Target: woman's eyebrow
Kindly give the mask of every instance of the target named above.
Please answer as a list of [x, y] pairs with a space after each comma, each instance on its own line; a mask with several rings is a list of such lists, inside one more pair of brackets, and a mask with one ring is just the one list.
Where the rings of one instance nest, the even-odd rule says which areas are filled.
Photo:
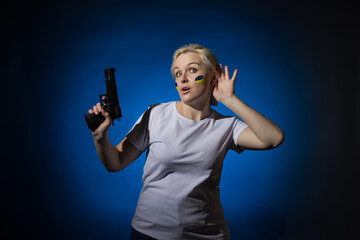
[[196, 64], [200, 66], [201, 65], [197, 62], [192, 62], [186, 65], [188, 66], [192, 64]]
[[[200, 66], [200, 64], [196, 62], [190, 62], [192, 63], [188, 63], [187, 66], [191, 65], [192, 64], [196, 64]], [[174, 67], [174, 70], [178, 68], [180, 67]]]

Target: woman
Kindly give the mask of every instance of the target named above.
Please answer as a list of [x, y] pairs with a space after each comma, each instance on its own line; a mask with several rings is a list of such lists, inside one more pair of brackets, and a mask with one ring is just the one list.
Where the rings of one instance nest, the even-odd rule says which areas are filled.
[[[89, 113], [101, 114], [107, 119], [92, 133], [99, 158], [107, 169], [112, 172], [122, 170], [139, 157], [144, 151], [148, 149], [143, 178], [143, 187], [132, 223], [133, 230], [131, 239], [226, 239], [230, 238], [220, 201], [219, 187], [222, 166], [227, 150], [232, 149], [240, 153], [245, 149], [270, 149], [279, 146], [285, 138], [282, 130], [271, 121], [247, 105], [234, 94], [234, 84], [238, 70], [235, 70], [231, 79], [227, 66], [219, 65], [213, 53], [208, 49], [196, 44], [192, 44], [181, 47], [174, 53], [171, 70], [181, 101], [153, 105], [142, 115], [129, 133], [116, 147], [111, 145], [107, 132], [111, 124], [111, 119], [98, 102]], [[213, 110], [209, 105], [216, 105], [218, 100], [235, 113], [238, 117], [225, 117]]]

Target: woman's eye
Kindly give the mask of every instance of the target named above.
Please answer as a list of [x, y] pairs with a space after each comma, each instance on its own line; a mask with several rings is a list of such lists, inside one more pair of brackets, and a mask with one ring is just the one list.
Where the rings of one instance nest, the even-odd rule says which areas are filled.
[[176, 77], [180, 77], [181, 76], [181, 72], [180, 74], [179, 72], [175, 74]]
[[198, 71], [196, 69], [192, 68], [191, 68], [188, 70], [192, 73], [196, 73]]

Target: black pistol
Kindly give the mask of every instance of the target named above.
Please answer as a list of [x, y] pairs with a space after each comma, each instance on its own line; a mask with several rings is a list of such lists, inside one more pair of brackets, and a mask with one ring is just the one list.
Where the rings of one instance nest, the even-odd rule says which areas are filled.
[[[114, 75], [115, 69], [113, 68], [108, 68], [104, 70], [105, 77], [105, 81], [107, 93], [106, 94], [100, 95], [100, 101], [101, 105], [104, 109], [106, 111], [109, 113], [112, 120], [119, 119], [122, 117], [121, 109], [120, 108], [119, 104], [117, 91], [115, 79], [115, 73]], [[84, 115], [85, 119], [89, 129], [93, 131], [95, 131], [105, 120], [101, 113], [97, 114], [99, 115], [91, 114]], [[106, 98], [106, 106], [104, 103], [102, 99], [103, 96], [107, 97]]]

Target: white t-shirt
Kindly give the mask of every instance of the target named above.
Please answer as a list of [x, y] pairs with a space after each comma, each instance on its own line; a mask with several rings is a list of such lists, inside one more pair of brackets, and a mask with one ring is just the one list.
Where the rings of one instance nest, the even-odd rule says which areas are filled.
[[182, 116], [176, 109], [176, 101], [152, 106], [141, 116], [127, 136], [128, 140], [138, 149], [142, 151], [148, 149], [142, 181], [143, 185], [134, 217], [132, 221], [132, 227], [147, 235], [160, 240], [183, 239], [229, 239], [229, 234], [220, 201], [220, 194], [218, 186], [220, 182], [223, 160], [229, 148], [241, 153], [243, 149], [235, 144], [239, 135], [248, 125], [235, 117], [225, 117], [213, 110], [212, 114], [208, 118], [198, 121], [193, 121]]

